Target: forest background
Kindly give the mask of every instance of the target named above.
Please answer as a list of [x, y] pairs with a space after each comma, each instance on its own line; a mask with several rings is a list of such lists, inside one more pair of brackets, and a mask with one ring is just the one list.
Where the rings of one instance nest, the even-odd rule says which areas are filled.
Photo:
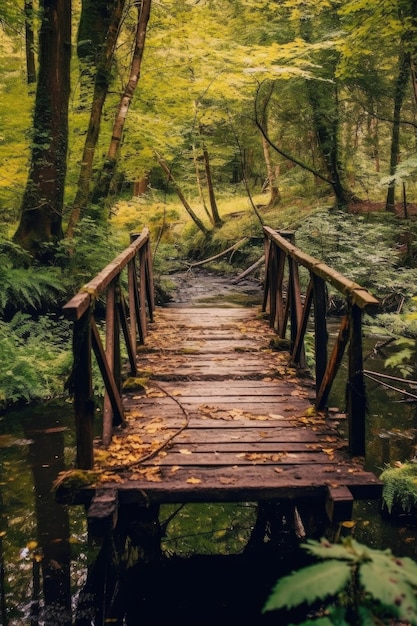
[[39, 0], [5, 0], [0, 7], [0, 317], [0, 406], [61, 395], [71, 366], [70, 329], [60, 313], [65, 301], [129, 243], [129, 233], [149, 226], [152, 236], [159, 299], [169, 298], [169, 272], [184, 268], [184, 260], [200, 260], [219, 253], [246, 238], [228, 261], [220, 260], [209, 266], [214, 271], [237, 273], [257, 262], [263, 254], [262, 225], [295, 230], [297, 244], [371, 290], [383, 303], [377, 322], [385, 334], [404, 342], [395, 362], [407, 376], [412, 374], [417, 332], [415, 308], [416, 263], [417, 5], [413, 0], [181, 0]]

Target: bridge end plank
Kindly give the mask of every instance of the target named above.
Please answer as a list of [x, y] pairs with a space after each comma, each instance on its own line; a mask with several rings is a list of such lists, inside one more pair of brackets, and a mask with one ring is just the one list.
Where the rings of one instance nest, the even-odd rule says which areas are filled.
[[95, 493], [88, 509], [87, 513], [88, 533], [90, 537], [101, 538], [111, 532], [116, 527], [118, 516], [118, 489], [98, 489]]
[[329, 520], [333, 522], [340, 522], [345, 520], [349, 520], [352, 518], [354, 498], [349, 488], [345, 486], [340, 486], [334, 487], [328, 486], [325, 507]]

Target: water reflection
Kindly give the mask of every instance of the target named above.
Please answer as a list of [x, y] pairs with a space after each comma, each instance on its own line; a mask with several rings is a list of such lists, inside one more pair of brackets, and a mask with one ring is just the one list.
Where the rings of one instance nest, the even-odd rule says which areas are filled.
[[[107, 583], [113, 588], [114, 624], [159, 624], [177, 614], [184, 624], [199, 614], [198, 624], [209, 623], [221, 615], [232, 621], [240, 604], [242, 621], [250, 615], [252, 622], [266, 624], [271, 615], [257, 621], [262, 604], [280, 572], [297, 567], [295, 552], [290, 555], [283, 548], [281, 562], [266, 549], [260, 556], [241, 553], [253, 521], [253, 506], [234, 511], [214, 505], [197, 509], [185, 507], [170, 521], [164, 541], [164, 559], [158, 564], [142, 564], [132, 549], [133, 560], [113, 569], [109, 555], [114, 554], [111, 546], [98, 557], [98, 549], [87, 542], [85, 513], [82, 507], [66, 507], [55, 502], [52, 486], [59, 472], [71, 466], [75, 455], [71, 404], [54, 401], [43, 406], [26, 408], [3, 416], [0, 420], [0, 552], [1, 626], [87, 625], [104, 623], [103, 590]], [[414, 457], [416, 442], [416, 406], [372, 381], [366, 381], [370, 397], [367, 444], [368, 467], [378, 474], [386, 463]], [[357, 540], [375, 548], [391, 547], [394, 554], [410, 556], [417, 560], [416, 521], [406, 515], [395, 520], [383, 518], [377, 502], [358, 502], [354, 508], [354, 525], [340, 526], [340, 535], [353, 534]], [[368, 343], [371, 356], [365, 364], [368, 369], [383, 371], [383, 361], [372, 354], [373, 340]], [[331, 404], [343, 410], [343, 388], [336, 388], [331, 398]], [[165, 508], [162, 521], [172, 514]]]
[[76, 516], [66, 507], [56, 503], [53, 491], [53, 484], [59, 472], [65, 469], [69, 450], [73, 453], [72, 422], [72, 411], [66, 403], [53, 403], [40, 407], [32, 407], [8, 414], [0, 420], [0, 439], [1, 455], [0, 468], [2, 552], [4, 571], [1, 583], [2, 626], [58, 624], [65, 626], [72, 625], [72, 596], [78, 581], [71, 581], [72, 559], [74, 555], [70, 538], [85, 540], [84, 521], [80, 515]]

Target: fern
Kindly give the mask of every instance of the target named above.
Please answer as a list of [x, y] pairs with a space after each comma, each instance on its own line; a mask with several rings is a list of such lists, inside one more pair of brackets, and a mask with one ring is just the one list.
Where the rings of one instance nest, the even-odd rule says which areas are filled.
[[63, 394], [63, 383], [70, 369], [72, 360], [71, 341], [71, 331], [69, 323], [64, 320], [58, 320], [50, 316], [41, 316], [35, 321], [27, 314], [18, 312], [9, 323], [0, 321], [0, 357], [2, 364], [0, 372], [0, 408], [5, 408], [9, 405], [19, 401], [32, 401], [55, 397]]
[[417, 463], [412, 461], [399, 464], [395, 467], [388, 466], [382, 473], [380, 477], [383, 482], [383, 492], [382, 496], [383, 500], [390, 514], [394, 507], [398, 506], [405, 512], [409, 512], [417, 506]]
[[61, 269], [56, 267], [45, 267], [27, 264], [27, 257], [23, 252], [19, 255], [17, 246], [7, 248], [3, 243], [0, 247], [0, 315], [11, 315], [18, 310], [28, 310], [34, 312], [56, 308], [56, 303], [61, 301], [67, 292], [68, 280], [64, 277]]

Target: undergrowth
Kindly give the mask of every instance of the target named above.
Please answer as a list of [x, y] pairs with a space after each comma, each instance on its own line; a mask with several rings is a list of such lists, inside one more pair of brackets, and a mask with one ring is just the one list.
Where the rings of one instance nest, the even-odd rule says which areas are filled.
[[[213, 272], [235, 276], [262, 258], [264, 251], [261, 223], [246, 198], [235, 193], [228, 197], [224, 194], [219, 201], [219, 211], [224, 223], [207, 237], [199, 232], [177, 200], [167, 197], [163, 200], [155, 195], [118, 202], [113, 209], [110, 224], [106, 226], [96, 224], [90, 217], [81, 220], [72, 241], [63, 240], [53, 252], [53, 262], [48, 267], [33, 263], [27, 253], [7, 239], [0, 240], [0, 316], [4, 346], [3, 370], [1, 386], [2, 403], [54, 395], [62, 387], [61, 354], [48, 324], [57, 324], [62, 305], [77, 291], [128, 245], [130, 232], [140, 232], [145, 226], [149, 227], [154, 258], [154, 272], [158, 304], [169, 301], [172, 285], [168, 274], [186, 269], [188, 263], [214, 256], [241, 241], [239, 246], [202, 267]], [[276, 208], [267, 209], [264, 196], [260, 195], [254, 198], [264, 223], [278, 229], [295, 229], [296, 245], [311, 255], [321, 259], [355, 281], [366, 287], [381, 300], [385, 311], [374, 319], [363, 319], [370, 332], [377, 331], [396, 338], [406, 338], [413, 343], [417, 335], [416, 302], [412, 298], [417, 280], [417, 270], [413, 265], [413, 259], [417, 259], [413, 242], [417, 237], [417, 229], [414, 223], [402, 222], [388, 214], [352, 215], [323, 208], [313, 210], [308, 200], [287, 199]], [[37, 320], [26, 339], [30, 346], [20, 343], [17, 313], [27, 314]], [[391, 367], [399, 363], [404, 370], [410, 370], [410, 355], [415, 354], [412, 344], [406, 344], [398, 360], [392, 359]], [[263, 265], [250, 275], [258, 280], [263, 281]], [[404, 232], [411, 243], [406, 259], [404, 255]], [[329, 290], [329, 297], [337, 299], [337, 295]], [[44, 365], [38, 368], [37, 354]], [[56, 313], [53, 319], [47, 316], [52, 312]], [[24, 317], [25, 323], [30, 324], [30, 318]], [[301, 271], [301, 280], [308, 281]]]
[[0, 409], [4, 409], [9, 405], [23, 400], [27, 402], [61, 396], [64, 392], [63, 380], [68, 376], [72, 362], [71, 341], [71, 330], [70, 323], [52, 316], [38, 316], [35, 320], [28, 314], [17, 312], [8, 323], [0, 320], [0, 357], [2, 364], [0, 371]]

